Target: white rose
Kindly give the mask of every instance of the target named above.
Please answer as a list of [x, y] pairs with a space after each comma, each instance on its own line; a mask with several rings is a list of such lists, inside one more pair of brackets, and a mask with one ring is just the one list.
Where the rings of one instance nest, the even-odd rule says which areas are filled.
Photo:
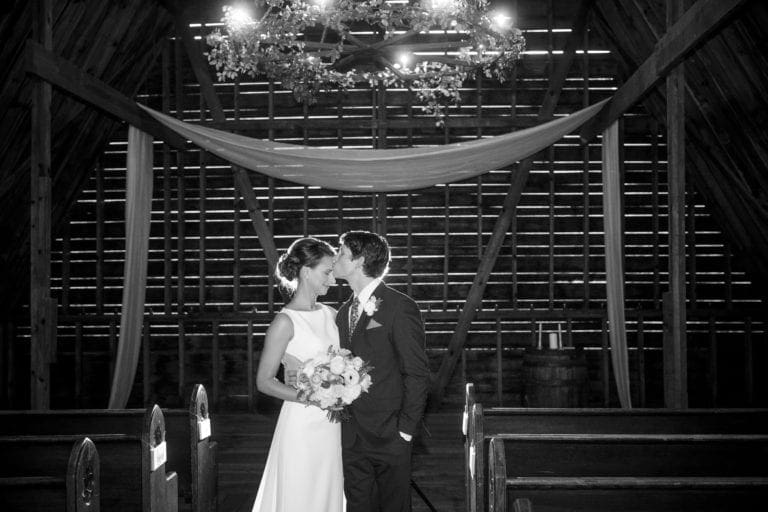
[[359, 357], [354, 357], [352, 360], [352, 365], [354, 369], [358, 371], [362, 368], [363, 364], [363, 360]]
[[336, 404], [337, 399], [334, 397], [325, 397], [325, 396], [320, 399], [319, 404], [321, 409], [328, 409]]
[[342, 397], [344, 392], [345, 386], [344, 386], [340, 384], [336, 384], [331, 386], [331, 392], [333, 397], [336, 398], [340, 398]]
[[368, 301], [364, 304], [363, 308], [365, 312], [368, 316], [372, 316], [376, 312], [378, 308], [377, 307], [376, 300], [375, 296], [371, 296]]
[[346, 386], [354, 385], [358, 383], [360, 378], [358, 372], [354, 369], [347, 369], [342, 375]]
[[343, 388], [343, 392], [341, 398], [344, 404], [348, 404], [352, 403], [356, 399], [358, 398], [362, 390], [361, 385], [355, 384], [356, 385], [347, 386]]
[[359, 384], [362, 389], [362, 391], [367, 392], [369, 388], [372, 383], [372, 379], [370, 375], [366, 374], [361, 379]]
[[344, 371], [345, 367], [345, 361], [343, 357], [339, 356], [334, 356], [330, 361], [330, 365], [329, 367], [331, 372], [337, 375], [339, 375]]
[[351, 351], [348, 349], [342, 348], [338, 350], [338, 354], [345, 357], [351, 354]]

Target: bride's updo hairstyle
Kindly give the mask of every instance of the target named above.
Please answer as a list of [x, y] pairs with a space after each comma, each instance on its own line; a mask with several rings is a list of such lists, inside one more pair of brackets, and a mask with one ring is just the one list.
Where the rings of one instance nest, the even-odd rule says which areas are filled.
[[332, 246], [326, 242], [312, 237], [298, 239], [292, 243], [288, 250], [280, 256], [275, 272], [276, 277], [280, 282], [282, 287], [290, 296], [294, 293], [298, 286], [298, 280], [301, 269], [305, 266], [311, 268], [316, 267], [325, 256], [335, 257], [336, 253]]

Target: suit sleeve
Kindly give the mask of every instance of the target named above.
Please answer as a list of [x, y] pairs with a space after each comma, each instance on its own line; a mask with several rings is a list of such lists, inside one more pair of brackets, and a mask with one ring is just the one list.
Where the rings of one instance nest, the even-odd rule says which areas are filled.
[[425, 331], [420, 311], [415, 302], [408, 298], [404, 298], [400, 302], [399, 309], [394, 316], [393, 327], [393, 341], [399, 357], [399, 364], [403, 382], [403, 395], [402, 406], [398, 420], [398, 428], [401, 432], [412, 435], [416, 432], [418, 425], [422, 418], [426, 406], [429, 382], [429, 371], [427, 358], [425, 350]]

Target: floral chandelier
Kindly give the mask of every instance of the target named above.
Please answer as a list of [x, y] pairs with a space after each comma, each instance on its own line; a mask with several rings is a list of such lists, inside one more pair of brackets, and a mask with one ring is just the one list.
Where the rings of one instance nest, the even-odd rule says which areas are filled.
[[447, 105], [460, 103], [459, 89], [465, 80], [480, 75], [503, 82], [509, 79], [525, 43], [520, 30], [512, 26], [510, 18], [502, 13], [488, 13], [488, 0], [254, 0], [258, 17], [249, 17], [240, 8], [224, 7], [224, 29], [215, 31], [207, 37], [209, 61], [216, 69], [219, 80], [235, 79], [243, 75], [252, 77], [265, 76], [291, 90], [298, 101], [314, 103], [320, 91], [337, 90], [345, 91], [360, 83], [410, 88], [426, 113], [434, 116], [438, 126], [443, 124]]

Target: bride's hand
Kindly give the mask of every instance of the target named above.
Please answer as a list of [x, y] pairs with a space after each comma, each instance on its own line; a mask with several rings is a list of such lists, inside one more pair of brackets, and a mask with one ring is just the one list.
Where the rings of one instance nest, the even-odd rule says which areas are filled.
[[286, 353], [283, 357], [282, 362], [284, 369], [284, 380], [285, 384], [292, 387], [296, 387], [298, 371], [304, 362], [292, 355]]

